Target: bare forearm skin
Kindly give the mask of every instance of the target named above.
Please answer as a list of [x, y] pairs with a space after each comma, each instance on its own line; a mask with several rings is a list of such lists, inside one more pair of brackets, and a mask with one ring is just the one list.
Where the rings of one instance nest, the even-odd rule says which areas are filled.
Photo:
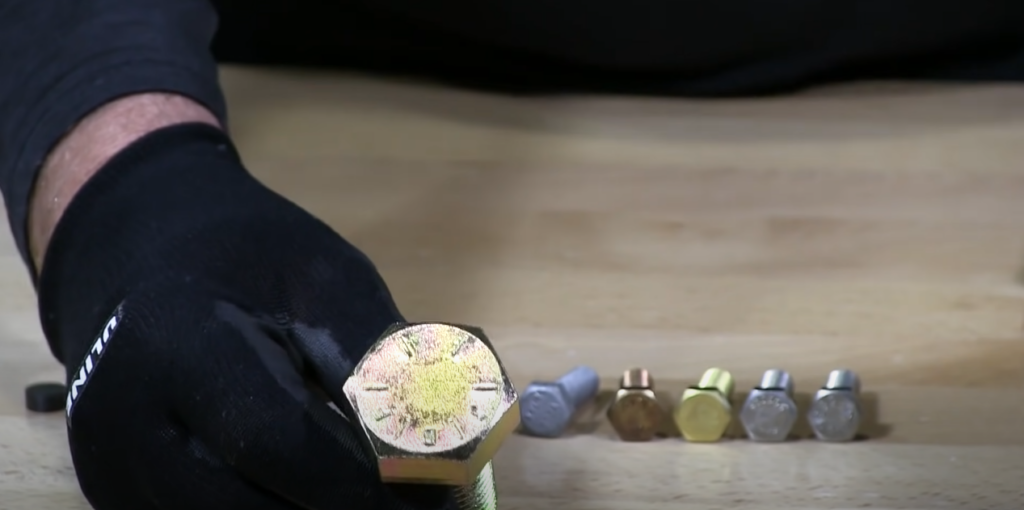
[[214, 115], [201, 105], [183, 96], [160, 93], [147, 93], [129, 96], [113, 101], [91, 113], [75, 126], [53, 149], [43, 164], [32, 194], [28, 219], [29, 245], [35, 272], [41, 272], [45, 252], [57, 224], [68, 205], [80, 188], [111, 158], [140, 137], [161, 128], [183, 123], [201, 122], [222, 128]]

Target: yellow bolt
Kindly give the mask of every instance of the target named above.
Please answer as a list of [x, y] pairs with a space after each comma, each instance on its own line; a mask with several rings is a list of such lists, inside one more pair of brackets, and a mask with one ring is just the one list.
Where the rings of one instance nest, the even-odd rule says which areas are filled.
[[344, 386], [349, 416], [355, 419], [364, 431], [366, 441], [376, 457], [383, 482], [438, 484], [455, 486], [454, 495], [460, 510], [492, 510], [497, 502], [491, 458], [520, 422], [518, 396], [488, 338], [477, 328], [439, 323], [398, 324], [388, 329], [358, 364]]
[[732, 416], [730, 399], [734, 388], [734, 383], [731, 373], [720, 368], [712, 368], [705, 371], [698, 384], [685, 390], [673, 413], [673, 417], [681, 433], [688, 442], [714, 442], [721, 439], [728, 427]]
[[635, 442], [650, 441], [656, 436], [665, 417], [665, 413], [657, 400], [650, 374], [642, 368], [633, 368], [625, 372], [620, 381], [620, 388], [617, 392], [614, 400], [608, 408], [607, 416], [620, 439], [624, 441]]

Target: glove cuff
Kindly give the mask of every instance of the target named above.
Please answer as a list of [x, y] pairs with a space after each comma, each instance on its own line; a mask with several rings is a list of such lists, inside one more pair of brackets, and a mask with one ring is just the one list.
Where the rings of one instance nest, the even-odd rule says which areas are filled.
[[198, 226], [228, 215], [252, 213], [251, 204], [263, 202], [269, 192], [246, 171], [230, 139], [220, 129], [204, 124], [182, 124], [156, 130], [137, 140], [111, 159], [77, 192], [56, 226], [44, 256], [42, 270], [38, 280], [38, 305], [43, 331], [53, 354], [61, 363], [74, 365], [102, 327], [102, 323], [129, 292], [173, 263], [166, 254], [174, 241], [187, 238]]

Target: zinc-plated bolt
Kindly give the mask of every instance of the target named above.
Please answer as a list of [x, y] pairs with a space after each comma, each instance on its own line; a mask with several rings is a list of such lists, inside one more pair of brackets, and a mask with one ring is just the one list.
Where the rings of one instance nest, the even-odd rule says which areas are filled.
[[521, 427], [524, 432], [532, 436], [551, 438], [561, 435], [569, 424], [572, 417], [581, 406], [596, 396], [600, 382], [598, 374], [591, 368], [584, 366], [578, 366], [554, 382], [533, 381], [520, 395]]
[[620, 388], [617, 392], [614, 400], [609, 407], [607, 413], [608, 418], [620, 439], [624, 441], [635, 442], [651, 441], [657, 435], [665, 418], [665, 412], [658, 401], [655, 393], [653, 380], [647, 370], [640, 368], [633, 368], [626, 371], [620, 381]]
[[693, 442], [714, 442], [721, 439], [731, 421], [731, 405], [730, 400], [734, 387], [733, 376], [727, 371], [720, 368], [712, 368], [705, 371], [698, 384], [685, 390], [674, 412], [674, 419], [685, 440]]
[[750, 439], [759, 442], [778, 442], [785, 441], [795, 423], [797, 416], [797, 407], [793, 399], [794, 388], [792, 380], [787, 372], [779, 369], [771, 369], [764, 373], [760, 383], [749, 394], [740, 413], [740, 419]]
[[830, 373], [824, 386], [816, 392], [808, 413], [808, 421], [818, 440], [833, 442], [843, 442], [852, 440], [857, 434], [861, 419], [862, 413], [860, 402], [860, 379], [852, 370], [841, 369], [834, 370]]

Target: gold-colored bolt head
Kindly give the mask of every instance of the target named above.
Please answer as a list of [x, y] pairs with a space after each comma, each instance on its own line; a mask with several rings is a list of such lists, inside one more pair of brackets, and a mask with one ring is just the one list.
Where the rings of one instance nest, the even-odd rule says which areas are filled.
[[696, 442], [714, 442], [720, 440], [728, 428], [732, 418], [732, 409], [730, 401], [734, 387], [732, 375], [726, 369], [712, 368], [705, 371], [698, 384], [685, 390], [673, 413], [673, 417], [679, 430], [687, 441]]
[[657, 400], [652, 380], [649, 373], [641, 368], [634, 368], [625, 372], [620, 381], [620, 388], [608, 409], [607, 415], [610, 422], [620, 439], [624, 441], [635, 442], [649, 441], [655, 438], [665, 418], [665, 412]]
[[472, 485], [505, 440], [519, 424], [518, 396], [501, 363], [483, 332], [478, 329], [439, 323], [394, 325], [370, 348], [342, 389], [377, 459], [382, 481], [401, 483], [424, 483], [466, 486]]

